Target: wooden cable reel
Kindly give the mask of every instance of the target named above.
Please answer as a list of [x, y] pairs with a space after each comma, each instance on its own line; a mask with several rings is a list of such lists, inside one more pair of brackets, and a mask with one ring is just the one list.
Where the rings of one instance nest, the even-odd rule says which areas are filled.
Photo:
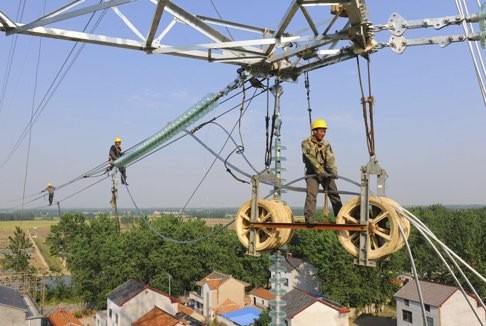
[[[257, 206], [256, 222], [265, 223], [294, 223], [294, 218], [291, 210], [284, 202], [277, 200], [272, 200], [258, 199]], [[255, 247], [256, 251], [260, 251], [274, 249], [281, 247], [288, 243], [292, 238], [294, 231], [291, 229], [282, 229], [270, 228], [258, 228], [256, 232]], [[236, 225], [236, 230], [239, 241], [247, 248], [249, 247], [250, 228], [251, 218], [251, 201], [246, 201], [239, 209], [235, 217]]]
[[[410, 223], [403, 215], [398, 213], [395, 208], [401, 206], [394, 201], [385, 197], [370, 197], [369, 202], [369, 223], [368, 230], [369, 234], [368, 249], [368, 259], [375, 260], [389, 255], [399, 250], [405, 243], [404, 239], [401, 234], [398, 224], [399, 223], [408, 239], [410, 232]], [[339, 213], [336, 219], [336, 224], [360, 224], [360, 210], [361, 202], [360, 197], [355, 197], [344, 204]], [[338, 238], [345, 249], [351, 254], [356, 257], [358, 256], [359, 244], [359, 232], [355, 231], [338, 231]]]

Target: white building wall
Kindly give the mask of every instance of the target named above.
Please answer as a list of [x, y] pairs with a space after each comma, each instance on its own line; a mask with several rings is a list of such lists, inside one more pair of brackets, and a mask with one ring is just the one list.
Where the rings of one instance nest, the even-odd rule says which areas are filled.
[[[174, 316], [177, 311], [176, 304], [172, 304], [170, 298], [149, 289], [146, 289], [127, 302], [122, 306], [121, 308], [108, 299], [107, 312], [107, 326], [129, 326], [134, 322], [154, 308], [157, 307]], [[116, 323], [116, 315], [118, 315], [118, 323]], [[112, 310], [111, 317], [110, 316], [110, 309]]]
[[201, 287], [201, 295], [203, 302], [203, 315], [207, 318], [213, 318], [212, 313], [213, 305], [217, 303], [213, 303], [213, 294], [207, 283]]
[[292, 273], [292, 280], [291, 284], [292, 288], [298, 288], [308, 292], [318, 293], [320, 289], [319, 288], [319, 284], [316, 276], [318, 269], [312, 265], [306, 262], [299, 266], [299, 271], [294, 270]]
[[[315, 303], [296, 315], [288, 323], [289, 326], [320, 326], [324, 325], [329, 326], [349, 326], [349, 321], [347, 313], [341, 313], [321, 303]], [[287, 315], [287, 320], [289, 317]]]
[[26, 312], [20, 309], [13, 308], [0, 305], [0, 313], [1, 323], [4, 325], [21, 326], [25, 326], [26, 324]]
[[467, 296], [473, 307], [481, 318], [481, 322], [479, 321], [474, 313], [471, 309], [463, 295], [460, 291], [456, 291], [443, 305], [441, 308], [441, 326], [450, 326], [463, 325], [472, 326], [481, 325], [481, 323], [486, 324], [485, 318], [485, 314], [484, 309], [477, 307], [477, 301], [469, 296]]
[[[426, 313], [426, 317], [433, 318], [433, 326], [452, 326], [463, 325], [472, 326], [481, 325], [467, 303], [460, 291], [456, 291], [440, 308], [434, 306], [430, 306], [430, 311]], [[396, 298], [397, 314], [397, 326], [423, 326], [423, 313], [419, 302], [409, 301], [409, 306], [406, 306], [404, 299]], [[473, 298], [469, 297], [467, 298], [469, 299], [481, 318], [483, 323], [486, 324], [485, 319], [485, 314], [483, 309], [477, 308], [477, 303]], [[403, 309], [412, 312], [412, 323], [403, 320]]]
[[[319, 285], [316, 274], [317, 272], [317, 268], [308, 263], [304, 262], [304, 263], [298, 266], [294, 266], [299, 270], [293, 269], [289, 272], [281, 273], [281, 277], [286, 278], [289, 282], [286, 284], [282, 284], [281, 288], [288, 292], [295, 288], [298, 288], [308, 292], [319, 293]], [[275, 277], [275, 273], [273, 271], [270, 276]]]
[[[417, 325], [423, 326], [423, 314], [420, 302], [410, 301], [408, 306], [405, 305], [404, 299], [396, 298], [397, 314], [397, 326], [409, 326], [413, 325], [419, 326]], [[439, 317], [440, 313], [439, 308], [434, 306], [430, 306], [430, 312], [426, 312], [426, 317], [429, 317], [433, 319], [434, 326], [440, 325], [440, 321]], [[403, 310], [411, 311], [412, 315], [412, 323], [403, 320]]]
[[257, 306], [262, 307], [269, 308], [269, 300], [262, 298], [258, 296], [256, 296], [252, 294], [248, 295], [250, 296], [251, 304], [253, 304]]

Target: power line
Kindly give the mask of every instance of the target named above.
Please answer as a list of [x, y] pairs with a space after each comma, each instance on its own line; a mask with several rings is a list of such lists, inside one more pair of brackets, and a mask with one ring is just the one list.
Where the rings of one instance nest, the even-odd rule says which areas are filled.
[[[0, 166], [0, 167], [4, 167], [7, 162], [13, 157], [13, 155], [18, 149], [27, 135], [29, 129], [37, 120], [62, 82], [81, 53], [87, 43], [82, 43], [75, 55], [72, 59], [74, 51], [79, 43], [77, 41], [70, 51], [56, 75], [34, 113], [35, 118], [31, 118], [14, 145]], [[106, 8], [91, 30], [92, 33], [97, 27], [106, 13]], [[93, 13], [87, 23], [83, 31], [85, 31], [96, 13]]]

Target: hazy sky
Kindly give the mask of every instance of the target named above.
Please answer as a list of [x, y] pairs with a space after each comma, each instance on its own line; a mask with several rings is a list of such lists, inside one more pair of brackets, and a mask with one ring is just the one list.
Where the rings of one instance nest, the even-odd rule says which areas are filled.
[[[208, 93], [219, 91], [235, 78], [237, 66], [162, 55], [148, 55], [137, 51], [93, 45], [86, 45], [32, 127], [28, 164], [28, 136], [0, 170], [0, 209], [20, 206], [25, 179], [25, 196], [38, 194], [50, 182], [56, 185], [64, 184], [104, 162], [115, 137], [121, 137], [125, 149], [151, 136]], [[375, 101], [375, 134], [377, 159], [388, 174], [386, 194], [403, 205], [453, 204], [486, 204], [486, 131], [486, 112], [467, 43], [454, 43], [442, 49], [437, 45], [409, 47], [400, 56], [386, 47], [371, 56], [371, 86]], [[219, 161], [212, 166], [214, 157], [193, 139], [186, 137], [127, 168], [130, 193], [139, 207], [212, 207], [237, 207], [250, 198], [251, 186], [236, 181]], [[73, 42], [18, 35], [11, 68], [7, 67], [14, 37], [0, 34], [0, 78], [4, 100], [0, 114], [0, 162], [4, 162], [28, 123], [32, 111], [37, 109], [72, 48]], [[359, 182], [361, 168], [369, 159], [364, 131], [356, 59], [310, 72], [312, 114], [314, 118], [324, 117], [329, 125], [327, 136], [336, 154], [340, 175]], [[281, 98], [282, 142], [285, 147], [284, 178], [290, 182], [304, 175], [299, 143], [309, 134], [306, 92], [302, 75], [296, 83], [283, 83], [284, 93]], [[367, 1], [371, 21], [375, 24], [386, 24], [391, 14], [396, 11], [407, 20], [457, 15], [454, 1], [443, 0], [383, 1]], [[288, 6], [286, 1], [212, 1], [224, 19], [275, 29]], [[236, 127], [233, 137], [239, 143], [243, 142], [245, 156], [257, 170], [264, 169], [266, 97], [262, 95], [253, 101], [241, 121], [241, 137]], [[110, 207], [111, 180], [107, 179], [85, 191], [77, 192], [100, 179], [89, 179], [72, 183], [55, 193], [62, 207]], [[217, 152], [226, 140], [224, 131], [215, 125], [208, 125], [195, 134]], [[210, 1], [200, 0], [195, 8], [195, 1], [174, 1], [192, 13], [218, 17]], [[405, 37], [414, 38], [435, 35], [462, 34], [462, 29], [448, 27], [438, 31], [431, 29], [406, 32]], [[26, 1], [23, 23], [42, 16], [41, 1]], [[233, 128], [240, 114], [237, 108], [217, 121], [229, 131]], [[217, 108], [201, 122], [223, 113], [241, 102], [241, 95]], [[18, 16], [18, 3], [2, 1], [0, 10], [14, 19]], [[282, 196], [291, 206], [303, 206], [304, 194], [292, 192]], [[229, 160], [247, 173], [254, 173], [239, 154], [233, 154]], [[119, 203], [121, 207], [134, 207], [125, 188], [119, 187]], [[114, 13], [108, 12], [97, 31], [119, 28], [111, 24]], [[341, 180], [337, 183], [340, 189], [359, 192], [357, 187]], [[133, 13], [151, 20], [153, 8], [147, 1], [148, 10]], [[236, 147], [230, 141], [220, 154], [226, 158]], [[28, 208], [47, 206], [46, 198], [24, 206]], [[389, 32], [383, 31], [376, 34], [377, 41], [388, 42]], [[303, 21], [301, 25], [288, 27], [291, 32], [307, 27]], [[471, 1], [469, 11], [478, 12], [477, 4]], [[366, 77], [366, 63], [361, 59], [362, 74]], [[177, 44], [192, 44], [190, 40], [181, 39]], [[268, 193], [269, 187], [261, 187], [262, 196]], [[207, 172], [207, 177], [195, 191]], [[35, 69], [40, 52], [39, 67]]]

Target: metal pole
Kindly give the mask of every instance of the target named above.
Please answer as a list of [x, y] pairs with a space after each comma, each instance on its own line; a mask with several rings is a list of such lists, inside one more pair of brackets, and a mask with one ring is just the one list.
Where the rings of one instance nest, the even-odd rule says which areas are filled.
[[171, 294], [171, 276], [168, 272], [167, 275], [168, 273], [169, 285], [169, 297]]
[[[281, 128], [282, 122], [280, 112], [280, 97], [283, 93], [283, 89], [277, 78], [275, 85], [270, 88], [271, 94], [275, 97], [274, 108], [274, 135], [276, 136], [275, 140], [274, 151], [274, 173], [278, 180], [282, 179], [281, 178], [281, 174], [282, 170], [281, 163], [282, 159], [281, 152], [282, 149], [281, 144]], [[274, 199], [280, 199], [281, 195], [281, 189], [277, 184], [274, 188]]]

